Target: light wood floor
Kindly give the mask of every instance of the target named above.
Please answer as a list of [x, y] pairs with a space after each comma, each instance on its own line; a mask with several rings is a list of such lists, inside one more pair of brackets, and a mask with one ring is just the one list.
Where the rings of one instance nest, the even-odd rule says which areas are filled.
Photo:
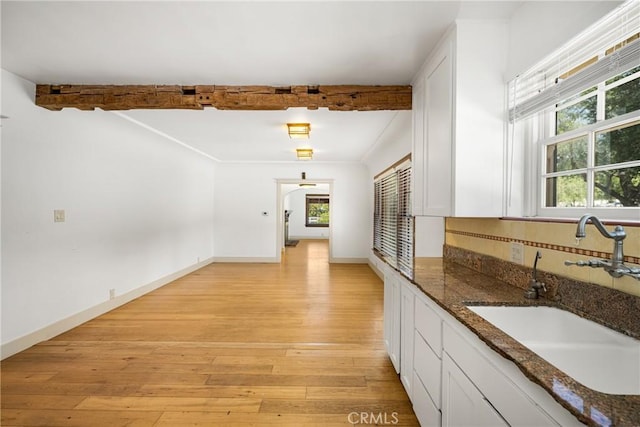
[[185, 425], [218, 426], [226, 425], [319, 426], [362, 424], [418, 425], [409, 401], [385, 353], [382, 334], [383, 285], [367, 265], [327, 264], [327, 241], [302, 240], [296, 248], [287, 248], [281, 264], [212, 264], [57, 337], [11, 357], [1, 363], [1, 426], [178, 426]]

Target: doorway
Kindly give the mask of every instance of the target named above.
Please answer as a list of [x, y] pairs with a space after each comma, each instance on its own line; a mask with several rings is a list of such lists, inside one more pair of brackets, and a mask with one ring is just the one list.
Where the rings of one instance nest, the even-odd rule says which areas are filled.
[[[332, 202], [333, 180], [329, 179], [312, 180], [306, 179], [278, 179], [277, 184], [277, 236], [276, 240], [277, 248], [276, 255], [278, 264], [282, 259], [282, 253], [287, 249], [286, 240], [313, 239], [321, 239], [328, 240], [329, 262], [332, 256], [332, 234], [333, 206]], [[329, 227], [308, 226], [309, 220], [307, 213], [306, 201], [308, 195], [317, 195], [319, 194], [328, 197], [329, 209]]]

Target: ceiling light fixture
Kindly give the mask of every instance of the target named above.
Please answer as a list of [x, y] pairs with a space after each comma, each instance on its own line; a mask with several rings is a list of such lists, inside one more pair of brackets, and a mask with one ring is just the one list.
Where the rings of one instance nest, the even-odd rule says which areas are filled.
[[290, 138], [295, 139], [304, 139], [309, 138], [310, 128], [310, 123], [287, 123], [288, 133]]
[[297, 148], [296, 151], [297, 158], [300, 160], [311, 160], [313, 156], [313, 149], [309, 148]]

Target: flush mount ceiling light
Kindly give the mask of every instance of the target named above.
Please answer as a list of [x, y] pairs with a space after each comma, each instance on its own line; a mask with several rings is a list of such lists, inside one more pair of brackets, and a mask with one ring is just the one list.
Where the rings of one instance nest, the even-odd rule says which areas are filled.
[[310, 123], [287, 123], [288, 133], [290, 138], [295, 139], [304, 139], [309, 138], [310, 128]]
[[297, 148], [296, 151], [297, 158], [300, 160], [311, 160], [313, 156], [313, 150], [310, 148]]

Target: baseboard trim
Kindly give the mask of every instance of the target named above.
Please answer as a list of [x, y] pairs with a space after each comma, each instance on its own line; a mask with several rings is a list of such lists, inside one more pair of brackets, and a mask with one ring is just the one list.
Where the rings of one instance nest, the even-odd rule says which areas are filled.
[[215, 257], [212, 259], [214, 263], [280, 263], [276, 257]]
[[332, 257], [329, 261], [330, 263], [334, 263], [359, 264], [367, 264], [369, 259], [365, 258], [336, 258]]
[[369, 259], [367, 263], [372, 270], [380, 279], [384, 281], [384, 273], [378, 268], [376, 264], [375, 264], [370, 260]]
[[[278, 259], [274, 257], [214, 257], [213, 260], [214, 263], [279, 263]], [[328, 262], [333, 263], [361, 264], [368, 264], [368, 258], [330, 258]]]
[[329, 237], [327, 236], [289, 236], [289, 240], [329, 240]]
[[22, 351], [34, 345], [52, 338], [127, 303], [205, 266], [213, 262], [213, 258], [209, 258], [205, 260], [197, 263], [126, 293], [58, 321], [38, 330], [3, 344], [0, 347], [0, 361]]

